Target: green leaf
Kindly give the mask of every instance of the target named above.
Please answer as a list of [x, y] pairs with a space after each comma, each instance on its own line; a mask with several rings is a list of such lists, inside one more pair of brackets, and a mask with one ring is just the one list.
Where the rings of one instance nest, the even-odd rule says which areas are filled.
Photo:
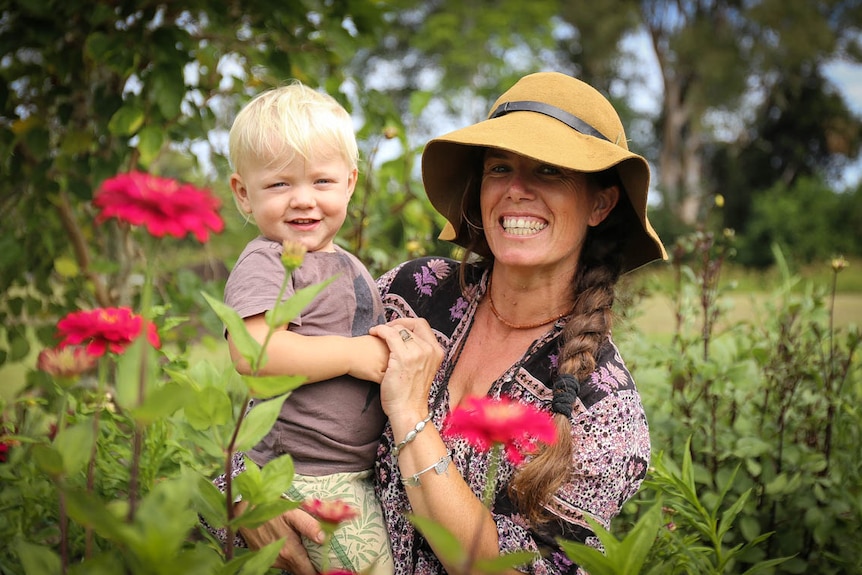
[[250, 335], [242, 319], [233, 308], [216, 299], [205, 292], [200, 292], [225, 326], [231, 337], [235, 346], [242, 356], [251, 366], [255, 366], [258, 358], [261, 353], [261, 344]]
[[247, 451], [259, 442], [270, 430], [274, 424], [281, 410], [282, 405], [288, 394], [284, 394], [256, 404], [248, 413], [242, 423], [238, 435], [235, 447], [235, 451]]
[[198, 514], [189, 507], [197, 481], [191, 472], [186, 472], [179, 476], [156, 483], [150, 492], [140, 501], [134, 520], [134, 531], [137, 536], [127, 539], [127, 544], [143, 564], [168, 566], [183, 547], [188, 533], [198, 523]]
[[60, 557], [49, 547], [34, 544], [21, 539], [16, 539], [15, 544], [16, 550], [24, 571], [25, 575], [53, 575], [62, 571]]
[[54, 260], [54, 269], [60, 276], [67, 279], [76, 277], [80, 274], [80, 269], [75, 259], [67, 256], [61, 256]]
[[337, 274], [319, 283], [311, 285], [296, 291], [289, 299], [279, 303], [272, 309], [266, 312], [267, 325], [275, 328], [286, 325], [300, 314], [313, 300], [324, 289], [338, 277]]
[[64, 472], [63, 458], [59, 452], [51, 446], [42, 444], [38, 444], [33, 446], [32, 454], [35, 462], [38, 468], [48, 475], [55, 478], [62, 476]]
[[600, 551], [584, 544], [562, 540], [560, 543], [562, 549], [569, 558], [590, 573], [590, 575], [618, 575], [611, 560]]
[[162, 128], [154, 126], [145, 126], [139, 133], [138, 151], [140, 152], [140, 161], [145, 166], [149, 166], [158, 156], [161, 150], [164, 141]]
[[235, 573], [239, 573], [243, 575], [265, 575], [276, 560], [285, 540], [283, 537], [256, 551], [245, 553], [235, 558], [225, 565], [224, 570], [220, 572], [220, 575], [227, 575]]
[[261, 503], [263, 499], [260, 495], [263, 488], [263, 482], [260, 467], [252, 460], [246, 456], [245, 459], [245, 468], [244, 472], [234, 477], [234, 492], [242, 496], [243, 500], [251, 504]]
[[85, 420], [75, 425], [65, 428], [58, 432], [53, 441], [53, 446], [61, 456], [65, 475], [71, 475], [82, 469], [89, 460], [93, 444], [96, 439], [92, 421]]
[[273, 518], [279, 516], [287, 511], [298, 508], [301, 503], [285, 499], [279, 499], [269, 502], [256, 505], [246, 508], [242, 515], [234, 519], [231, 525], [235, 528], [241, 527], [254, 528], [258, 527]]
[[628, 574], [635, 575], [641, 572], [661, 526], [661, 508], [663, 503], [659, 500], [640, 518], [623, 540], [619, 541], [599, 523], [590, 517], [585, 518], [605, 548], [605, 554], [585, 544], [571, 541], [562, 540], [558, 541], [568, 557], [583, 567], [593, 575], [611, 575]]
[[113, 114], [108, 124], [108, 128], [111, 134], [118, 136], [131, 136], [139, 130], [144, 121], [144, 110], [132, 102], [127, 102]]
[[75, 521], [85, 527], [92, 527], [97, 534], [111, 541], [124, 543], [132, 538], [132, 529], [127, 525], [98, 498], [93, 494], [84, 491], [71, 489], [64, 491], [67, 511], [70, 517]]
[[270, 461], [262, 468], [261, 476], [265, 491], [264, 496], [273, 498], [278, 497], [282, 494], [287, 492], [291, 485], [295, 474], [295, 469], [293, 459], [289, 454], [285, 454]]
[[732, 526], [737, 516], [744, 506], [751, 492], [751, 488], [742, 493], [740, 497], [726, 510], [722, 514], [717, 535], [717, 540], [721, 541]]
[[182, 68], [178, 62], [172, 61], [166, 61], [159, 64], [152, 74], [151, 94], [164, 118], [171, 119], [181, 115], [181, 104], [186, 92]]
[[230, 422], [233, 417], [233, 407], [230, 397], [221, 389], [209, 388], [196, 391], [194, 399], [187, 403], [184, 408], [185, 417], [193, 428], [199, 430], [204, 430]]
[[443, 526], [431, 519], [417, 515], [411, 514], [408, 519], [431, 545], [436, 550], [439, 557], [444, 563], [449, 563], [456, 566], [465, 565], [468, 558], [467, 553], [455, 536]]
[[[114, 398], [117, 404], [125, 409], [130, 409], [139, 406], [142, 392], [145, 399], [151, 389], [155, 388], [160, 369], [157, 355], [145, 337], [138, 337], [123, 353], [117, 360], [116, 393]], [[142, 364], [146, 361], [146, 369], [142, 369]]]
[[194, 496], [194, 507], [206, 520], [209, 525], [216, 528], [224, 528], [227, 524], [226, 496], [209, 479], [203, 476], [199, 476], [197, 480], [197, 490]]
[[434, 92], [424, 91], [417, 91], [419, 90], [411, 92], [409, 102], [410, 114], [414, 117], [419, 117], [424, 109], [426, 108], [434, 95]]
[[299, 387], [305, 383], [308, 377], [303, 376], [279, 376], [242, 376], [242, 380], [247, 386], [251, 397], [257, 399], [265, 399], [289, 392]]
[[620, 554], [615, 559], [619, 560], [624, 568], [619, 572], [626, 573], [640, 573], [661, 528], [662, 516], [662, 504], [659, 500], [639, 519], [632, 529], [625, 537], [620, 548]]
[[140, 424], [146, 426], [157, 420], [166, 418], [190, 402], [198, 395], [191, 389], [173, 382], [167, 382], [147, 395], [143, 404], [130, 410], [132, 417]]

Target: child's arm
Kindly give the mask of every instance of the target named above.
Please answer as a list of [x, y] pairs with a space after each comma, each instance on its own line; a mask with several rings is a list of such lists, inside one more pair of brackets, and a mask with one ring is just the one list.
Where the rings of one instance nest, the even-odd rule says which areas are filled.
[[[388, 363], [389, 349], [383, 340], [371, 335], [354, 337], [336, 336], [306, 336], [280, 328], [272, 334], [266, 349], [268, 360], [257, 375], [304, 375], [307, 379], [306, 383], [320, 381], [347, 374], [362, 379], [380, 383]], [[263, 313], [245, 319], [245, 324], [251, 336], [262, 344], [269, 329]], [[230, 336], [228, 336], [231, 358], [239, 372], [246, 375], [251, 374], [250, 366], [236, 349]]]

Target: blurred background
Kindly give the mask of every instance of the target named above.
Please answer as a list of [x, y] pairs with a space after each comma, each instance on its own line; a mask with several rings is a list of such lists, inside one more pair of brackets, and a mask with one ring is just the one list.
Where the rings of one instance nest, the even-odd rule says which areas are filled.
[[[49, 379], [34, 368], [39, 350], [56, 345], [56, 321], [73, 310], [138, 305], [143, 266], [155, 271], [156, 306], [163, 340], [174, 362], [206, 358], [230, 370], [220, 322], [204, 300], [204, 292], [220, 300], [226, 275], [247, 240], [258, 233], [234, 208], [228, 184], [227, 133], [237, 110], [260, 91], [297, 79], [334, 95], [353, 113], [361, 150], [360, 181], [338, 242], [363, 260], [375, 276], [413, 256], [458, 254], [436, 239], [444, 221], [427, 203], [418, 162], [427, 139], [482, 119], [495, 98], [526, 73], [552, 69], [581, 78], [609, 96], [624, 119], [630, 148], [648, 158], [653, 168], [650, 217], [672, 257], [628, 275], [620, 287], [616, 338], [642, 391], [656, 448], [666, 449], [681, 465], [693, 489], [676, 494], [671, 470], [658, 469], [641, 497], [644, 502], [662, 493], [678, 504], [656, 544], [658, 556], [689, 563], [691, 573], [738, 573], [766, 558], [782, 557], [781, 573], [862, 573], [862, 429], [859, 325], [862, 321], [862, 7], [860, 0], [601, 0], [242, 0], [2, 0], [0, 15], [0, 409], [25, 413], [57, 395]], [[112, 223], [94, 226], [93, 194], [105, 179], [135, 169], [206, 187], [221, 199], [226, 230], [205, 244], [179, 239], [148, 261], [136, 235]], [[689, 537], [715, 520], [730, 483], [743, 511], [733, 532]], [[714, 543], [716, 568], [706, 571], [697, 555]], [[639, 511], [627, 507], [618, 528], [627, 532]], [[723, 546], [736, 545], [730, 564]], [[700, 512], [713, 515], [681, 526]]]
[[[358, 254], [376, 275], [410, 256], [450, 253], [451, 246], [435, 241], [442, 222], [427, 203], [417, 165], [427, 139], [482, 118], [493, 100], [523, 74], [553, 69], [581, 78], [608, 95], [624, 117], [630, 147], [648, 158], [653, 166], [652, 220], [668, 247], [695, 230], [734, 235], [731, 272], [753, 291], [763, 288], [774, 268], [776, 247], [796, 273], [829, 275], [829, 259], [842, 254], [850, 262], [839, 291], [862, 293], [859, 258], [862, 253], [862, 193], [860, 187], [862, 5], [854, 0], [672, 1], [442, 0], [419, 2], [405, 0], [189, 2], [30, 0], [4, 2], [0, 16], [0, 142], [3, 176], [0, 180], [0, 363], [31, 360], [33, 339], [49, 342], [57, 315], [72, 305], [129, 304], [136, 281], [129, 238], [107, 237], [92, 227], [91, 195], [106, 177], [135, 168], [209, 187], [222, 199], [227, 231], [205, 248], [185, 244], [163, 262], [162, 291], [179, 308], [192, 306], [203, 281], [221, 280], [246, 239], [255, 232], [231, 206], [225, 137], [237, 108], [260, 91], [296, 78], [338, 97], [353, 114], [362, 149], [361, 181], [339, 243]], [[862, 318], [862, 308], [854, 297], [841, 302], [847, 320]], [[660, 264], [644, 273], [662, 274]]]

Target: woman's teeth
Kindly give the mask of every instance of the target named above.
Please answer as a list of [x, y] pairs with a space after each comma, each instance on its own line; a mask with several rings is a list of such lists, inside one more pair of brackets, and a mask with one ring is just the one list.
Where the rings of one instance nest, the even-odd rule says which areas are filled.
[[547, 222], [531, 218], [522, 218], [506, 217], [502, 219], [502, 227], [506, 233], [517, 235], [530, 235], [542, 230], [548, 226]]

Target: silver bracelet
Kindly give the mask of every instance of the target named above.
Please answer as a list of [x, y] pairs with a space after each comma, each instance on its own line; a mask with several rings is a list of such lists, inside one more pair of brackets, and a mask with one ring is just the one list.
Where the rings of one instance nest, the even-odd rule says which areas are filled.
[[412, 442], [421, 431], [426, 427], [427, 423], [431, 420], [432, 415], [431, 411], [427, 416], [416, 424], [413, 429], [406, 434], [405, 439], [395, 446], [392, 451], [392, 456], [397, 457], [399, 453], [408, 443]]
[[448, 467], [451, 462], [451, 453], [447, 452], [448, 453], [434, 464], [406, 478], [402, 478], [402, 484], [407, 487], [417, 487], [421, 485], [420, 476], [429, 471], [434, 470], [437, 475], [441, 475], [447, 472]]

